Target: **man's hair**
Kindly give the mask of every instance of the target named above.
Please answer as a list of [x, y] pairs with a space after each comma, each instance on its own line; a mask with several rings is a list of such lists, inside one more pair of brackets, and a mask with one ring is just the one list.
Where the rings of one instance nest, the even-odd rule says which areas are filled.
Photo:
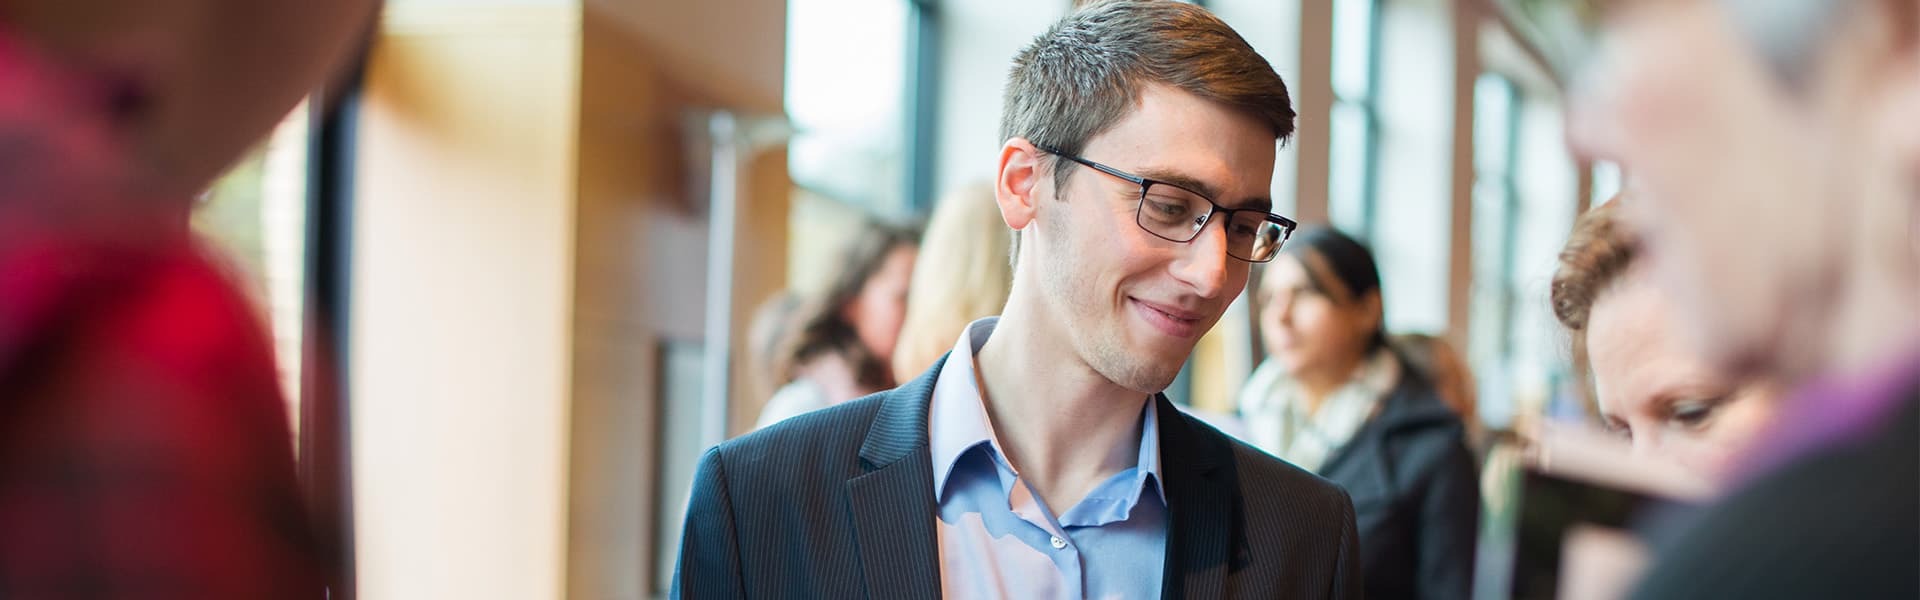
[[[1202, 7], [1168, 0], [1116, 0], [1092, 3], [1071, 13], [1020, 51], [1014, 60], [1004, 92], [1001, 139], [1024, 138], [1039, 146], [1077, 155], [1089, 140], [1115, 125], [1136, 105], [1143, 86], [1150, 84], [1164, 85], [1254, 115], [1270, 127], [1275, 138], [1283, 142], [1293, 133], [1295, 115], [1286, 86], [1271, 66], [1238, 33]], [[1073, 164], [1046, 157], [1041, 164], [1052, 167], [1056, 191], [1063, 189]], [[1019, 236], [1016, 231], [1011, 248], [1017, 262]]]

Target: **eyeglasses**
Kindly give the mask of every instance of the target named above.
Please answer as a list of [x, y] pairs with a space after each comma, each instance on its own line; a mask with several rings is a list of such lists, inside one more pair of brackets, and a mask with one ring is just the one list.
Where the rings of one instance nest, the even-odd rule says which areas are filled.
[[1040, 150], [1088, 167], [1139, 186], [1139, 202], [1136, 208], [1136, 224], [1158, 238], [1179, 243], [1192, 242], [1216, 214], [1225, 216], [1228, 254], [1238, 259], [1255, 263], [1269, 262], [1277, 255], [1281, 246], [1298, 226], [1296, 222], [1283, 216], [1251, 208], [1233, 209], [1220, 206], [1201, 193], [1170, 183], [1145, 178], [1044, 146], [1037, 146]]

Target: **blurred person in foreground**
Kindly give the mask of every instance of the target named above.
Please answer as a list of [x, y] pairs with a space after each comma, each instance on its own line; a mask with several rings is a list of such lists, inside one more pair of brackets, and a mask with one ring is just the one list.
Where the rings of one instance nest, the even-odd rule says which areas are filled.
[[891, 362], [895, 381], [908, 381], [926, 370], [952, 348], [953, 341], [973, 320], [998, 314], [1006, 301], [1013, 274], [1007, 251], [1013, 237], [1000, 216], [991, 184], [983, 183], [961, 187], [940, 200], [928, 224], [924, 244], [916, 262], [908, 294], [906, 314]]
[[1715, 370], [1678, 336], [1682, 328], [1671, 293], [1657, 286], [1640, 255], [1640, 241], [1618, 217], [1625, 205], [1639, 202], [1623, 195], [1582, 215], [1576, 222], [1551, 285], [1551, 301], [1556, 317], [1573, 335], [1573, 344], [1584, 347], [1599, 415], [1605, 429], [1631, 442], [1634, 452], [1673, 461], [1710, 480], [1723, 476], [1734, 458], [1743, 454], [1755, 435], [1769, 421], [1777, 405], [1773, 387], [1763, 380], [1737, 381]]
[[324, 84], [372, 24], [377, 3], [213, 0], [125, 1], [16, 0], [0, 3], [0, 598], [320, 598], [329, 563], [297, 490], [289, 424], [266, 329], [255, 307], [187, 226], [193, 200], [226, 167], [263, 138], [303, 96]]
[[1734, 489], [1665, 544], [1635, 596], [1645, 598], [1920, 598], [1920, 333], [1920, 109], [1920, 5], [1913, 0], [1623, 2], [1604, 15], [1605, 44], [1575, 90], [1568, 135], [1587, 158], [1617, 162], [1635, 183], [1637, 198], [1622, 214], [1643, 235], [1654, 280], [1673, 295], [1681, 335], [1696, 344], [1712, 366], [1737, 378], [1772, 377], [1795, 389], [1761, 439], [1767, 442], [1734, 465]]
[[1421, 372], [1409, 369], [1386, 340], [1379, 272], [1368, 248], [1331, 228], [1311, 228], [1293, 237], [1279, 258], [1264, 269], [1257, 295], [1262, 340], [1270, 356], [1251, 376], [1239, 402], [1247, 430], [1255, 444], [1281, 458], [1343, 486], [1352, 497], [1357, 513], [1366, 596], [1373, 598], [1467, 598], [1471, 590], [1479, 512], [1479, 481], [1473, 454], [1466, 448], [1463, 422]]
[[1003, 221], [1017, 232], [1013, 284], [1001, 317], [977, 320], [958, 336], [949, 356], [898, 389], [794, 419], [720, 445], [706, 453], [698, 469], [674, 586], [681, 597], [1064, 598], [1351, 598], [1361, 594], [1353, 504], [1339, 487], [1225, 436], [1178, 411], [1161, 392], [1246, 283], [1250, 263], [1272, 260], [1294, 223], [1267, 211], [1277, 144], [1292, 132], [1294, 114], [1280, 76], [1236, 33], [1202, 7], [1168, 1], [1117, 1], [1093, 4], [1062, 19], [1016, 55], [1006, 88], [995, 192]]
[[780, 386], [763, 408], [756, 429], [788, 418], [893, 387], [896, 383], [888, 366], [905, 316], [908, 287], [918, 249], [918, 234], [909, 229], [869, 221], [837, 257], [838, 269], [828, 287], [817, 295], [803, 298], [793, 309], [773, 356], [772, 371]]

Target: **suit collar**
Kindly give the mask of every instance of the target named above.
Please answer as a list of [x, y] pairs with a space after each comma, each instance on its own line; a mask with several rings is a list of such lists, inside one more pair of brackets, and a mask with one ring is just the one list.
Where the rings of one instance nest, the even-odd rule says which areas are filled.
[[927, 414], [934, 381], [945, 361], [945, 356], [923, 375], [885, 394], [859, 452], [864, 472], [846, 481], [858, 554], [869, 598], [939, 598], [941, 589], [935, 522], [936, 507], [931, 488], [932, 471], [928, 446]]
[[1159, 420], [1165, 491], [1169, 515], [1166, 560], [1163, 575], [1163, 597], [1215, 598], [1225, 596], [1225, 580], [1230, 571], [1246, 564], [1245, 542], [1240, 530], [1243, 510], [1232, 448], [1224, 435], [1214, 432], [1177, 409], [1163, 394], [1154, 397]]
[[[936, 372], [929, 402], [927, 427], [933, 472], [933, 491], [936, 502], [946, 502], [945, 490], [952, 472], [963, 457], [983, 446], [992, 455], [985, 460], [1003, 464], [1005, 453], [983, 399], [976, 371], [977, 353], [988, 341], [998, 322], [999, 317], [985, 317], [969, 324], [943, 360], [943, 365]], [[1165, 505], [1158, 405], [1153, 399], [1142, 403], [1134, 482], [1127, 495], [1116, 504], [1107, 504], [1123, 518], [1151, 483], [1158, 500]], [[1001, 468], [1002, 488], [1006, 488], [1015, 470]], [[1056, 516], [1064, 519], [1075, 513], [1075, 507], [1055, 507], [1059, 512]]]
[[1223, 434], [1205, 435], [1206, 426], [1184, 413], [1171, 401], [1162, 394], [1156, 394], [1153, 399], [1156, 408], [1160, 431], [1161, 450], [1163, 466], [1169, 471], [1181, 471], [1208, 472], [1233, 464], [1232, 449]]
[[923, 374], [895, 389], [884, 393], [882, 404], [871, 425], [859, 452], [863, 465], [870, 471], [893, 464], [916, 450], [925, 450], [928, 444], [928, 409], [935, 381], [947, 358], [943, 356]]
[[[949, 357], [943, 357], [921, 376], [886, 394], [859, 453], [866, 473], [847, 481], [861, 562], [870, 598], [937, 598], [940, 594], [937, 540], [933, 524], [938, 505], [932, 495], [932, 466], [928, 443], [927, 416], [935, 379]], [[1211, 430], [1180, 411], [1164, 395], [1153, 397], [1158, 422], [1165, 497], [1169, 514], [1163, 597], [1223, 597], [1228, 573], [1247, 564], [1247, 550], [1240, 526], [1244, 519], [1233, 450], [1225, 436]]]

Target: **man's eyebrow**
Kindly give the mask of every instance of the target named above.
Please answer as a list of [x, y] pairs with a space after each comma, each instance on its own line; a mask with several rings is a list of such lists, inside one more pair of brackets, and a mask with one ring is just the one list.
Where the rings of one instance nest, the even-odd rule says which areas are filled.
[[1198, 192], [1202, 195], [1217, 202], [1219, 190], [1210, 184], [1179, 172], [1161, 168], [1149, 168], [1139, 171], [1138, 176], [1152, 180], [1173, 185], [1193, 191]]
[[1259, 196], [1246, 199], [1234, 205], [1230, 206], [1223, 204], [1223, 206], [1230, 209], [1247, 210], [1256, 210], [1260, 212], [1272, 212], [1272, 201], [1269, 197], [1263, 196]]
[[1148, 168], [1140, 171], [1138, 175], [1146, 179], [1174, 185], [1197, 192], [1228, 209], [1256, 209], [1262, 212], [1271, 212], [1272, 201], [1269, 197], [1263, 196], [1253, 197], [1232, 203], [1223, 202], [1219, 197], [1218, 189], [1205, 182], [1178, 172], [1159, 168]]

